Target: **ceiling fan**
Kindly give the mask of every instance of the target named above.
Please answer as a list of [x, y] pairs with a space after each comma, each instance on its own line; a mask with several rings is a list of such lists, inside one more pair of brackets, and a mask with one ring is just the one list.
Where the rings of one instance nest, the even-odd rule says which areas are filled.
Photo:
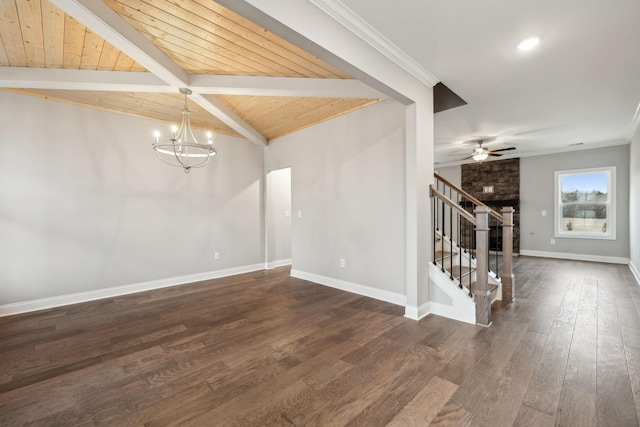
[[471, 155], [462, 160], [466, 160], [472, 158], [477, 161], [482, 161], [486, 159], [490, 156], [498, 157], [503, 155], [498, 152], [513, 150], [517, 147], [511, 147], [494, 150], [490, 150], [482, 146], [483, 142], [481, 139], [478, 143], [478, 147], [475, 147]]

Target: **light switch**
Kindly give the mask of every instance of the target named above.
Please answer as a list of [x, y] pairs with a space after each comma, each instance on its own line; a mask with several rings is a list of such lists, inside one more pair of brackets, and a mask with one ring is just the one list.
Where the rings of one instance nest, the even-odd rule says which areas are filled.
[[285, 218], [289, 218], [290, 214], [290, 213], [289, 211], [285, 211]]
[[546, 210], [542, 210], [541, 214], [543, 215], [541, 216], [547, 216], [547, 212]]
[[302, 212], [300, 209], [298, 212], [298, 218], [302, 218]]

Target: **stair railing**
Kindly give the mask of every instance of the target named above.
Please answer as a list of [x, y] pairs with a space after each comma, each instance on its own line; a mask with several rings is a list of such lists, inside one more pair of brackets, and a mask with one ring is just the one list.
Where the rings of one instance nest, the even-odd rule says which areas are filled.
[[[489, 270], [502, 284], [503, 300], [514, 301], [514, 277], [512, 271], [513, 239], [513, 207], [504, 207], [499, 214], [468, 193], [437, 174], [434, 174], [436, 184], [431, 186], [431, 194], [434, 224], [433, 262], [436, 266], [440, 260], [441, 270], [445, 271], [447, 260], [451, 280], [458, 279], [460, 288], [468, 287], [470, 296], [475, 294], [477, 307], [482, 300], [482, 308], [477, 311], [478, 323], [490, 325], [490, 297], [488, 293], [488, 274]], [[475, 289], [472, 291], [472, 260], [475, 260], [476, 276]], [[458, 250], [458, 269], [453, 265], [454, 247]], [[440, 234], [440, 251], [436, 251], [437, 235]], [[463, 266], [463, 253], [468, 254], [466, 266]], [[445, 251], [447, 243], [450, 251]]]
[[[472, 290], [472, 275], [473, 269], [472, 262], [474, 258], [472, 246], [460, 242], [471, 242], [475, 240], [476, 218], [458, 205], [458, 203], [443, 193], [431, 186], [430, 191], [434, 220], [433, 247], [433, 264], [437, 266], [439, 261], [441, 271], [445, 273], [448, 269], [450, 281], [457, 281], [460, 289], [467, 288], [469, 297], [473, 297]], [[458, 262], [454, 269], [454, 256], [457, 248]], [[463, 253], [468, 254], [464, 263]], [[454, 241], [453, 236], [457, 237]]]
[[[511, 259], [513, 255], [513, 215], [514, 209], [511, 207], [503, 207], [500, 213], [490, 208], [489, 209], [489, 217], [490, 239], [488, 249], [490, 255], [492, 255], [489, 260], [489, 270], [494, 274], [497, 279], [505, 275], [512, 281], [513, 280], [512, 265]], [[437, 174], [434, 174], [435, 180], [435, 188], [444, 194], [448, 194], [450, 199], [455, 200], [459, 205], [470, 213], [474, 213], [477, 206], [487, 206], [485, 204], [464, 190]], [[475, 243], [470, 241], [474, 258], [476, 254]], [[510, 302], [514, 299], [511, 293]]]

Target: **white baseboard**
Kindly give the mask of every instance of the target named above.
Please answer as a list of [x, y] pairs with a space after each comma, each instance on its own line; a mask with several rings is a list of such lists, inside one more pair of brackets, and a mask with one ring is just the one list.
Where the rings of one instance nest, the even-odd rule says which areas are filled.
[[412, 306], [405, 306], [405, 317], [416, 321], [421, 319], [425, 317], [429, 314], [431, 314], [431, 302], [426, 302], [418, 307]]
[[293, 277], [309, 281], [334, 288], [387, 302], [397, 305], [406, 306], [406, 297], [405, 295], [392, 292], [371, 287], [324, 276], [314, 274], [292, 269], [290, 275]]
[[636, 281], [640, 286], [640, 271], [636, 265], [631, 261], [629, 261], [629, 267], [636, 280]]
[[241, 274], [264, 269], [264, 263], [246, 266], [194, 274], [115, 287], [101, 289], [34, 300], [3, 305], [0, 305], [0, 317], [74, 304], [106, 298], [110, 298], [134, 293], [208, 280]]
[[285, 259], [273, 261], [266, 264], [266, 269], [272, 269], [284, 266], [290, 265], [292, 264], [292, 260], [290, 257], [289, 259]]
[[619, 257], [613, 257], [597, 255], [578, 254], [568, 253], [564, 253], [541, 251], [524, 250], [520, 249], [520, 255], [538, 257], [584, 261], [620, 264], [629, 264], [629, 258]]

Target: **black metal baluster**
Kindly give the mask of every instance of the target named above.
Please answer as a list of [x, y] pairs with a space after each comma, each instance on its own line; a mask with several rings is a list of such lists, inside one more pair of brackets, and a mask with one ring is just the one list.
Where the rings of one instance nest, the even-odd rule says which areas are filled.
[[470, 236], [469, 236], [471, 244], [470, 248], [468, 266], [468, 281], [469, 285], [468, 287], [469, 293], [469, 297], [472, 297], [472, 293], [471, 289], [472, 285], [472, 261], [473, 255], [475, 248], [475, 225], [470, 222]]
[[433, 217], [433, 264], [437, 266], [436, 257], [436, 232], [437, 224], [436, 226], [437, 221], [436, 212], [437, 210], [436, 205], [437, 201], [436, 203], [437, 198], [434, 196], [431, 197], [431, 202], [433, 213], [434, 213]]
[[500, 273], [499, 261], [500, 259], [499, 252], [501, 252], [502, 246], [502, 235], [501, 237], [502, 232], [501, 221], [496, 220], [496, 268], [495, 275], [496, 273], [496, 278], [499, 279]]
[[[453, 270], [453, 239], [452, 241], [453, 233], [453, 207], [449, 206], [449, 211], [450, 215], [449, 216], [450, 221], [449, 228], [450, 228], [449, 233], [449, 255], [450, 267], [449, 272], [450, 270], [450, 280], [454, 281]], [[452, 199], [452, 187], [450, 187], [449, 198]]]
[[445, 204], [443, 200], [439, 200], [442, 206], [442, 214], [441, 219], [442, 217], [441, 232], [440, 250], [441, 254], [440, 256], [441, 272], [445, 273], [444, 263], [444, 259], [442, 259], [442, 258], [444, 251], [444, 215]]
[[[459, 213], [458, 214], [458, 245], [459, 251], [458, 249], [459, 263], [459, 268], [461, 268], [463, 264], [462, 257], [462, 250], [460, 250], [460, 243], [462, 235], [462, 231], [463, 223], [464, 219], [461, 217]], [[462, 290], [463, 287], [462, 280], [460, 280], [459, 282], [459, 286]]]

